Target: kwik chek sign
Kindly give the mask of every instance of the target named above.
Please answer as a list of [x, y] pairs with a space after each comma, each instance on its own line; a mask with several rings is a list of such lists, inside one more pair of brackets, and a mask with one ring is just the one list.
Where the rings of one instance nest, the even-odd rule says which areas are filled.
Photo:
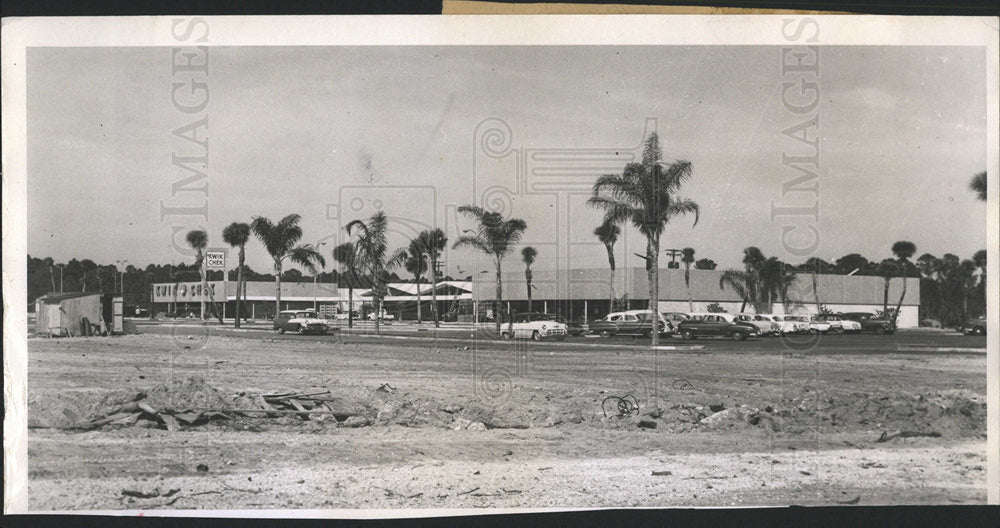
[[206, 268], [211, 269], [217, 269], [224, 270], [226, 265], [226, 251], [223, 249], [210, 249], [212, 250], [207, 250], [205, 254]]

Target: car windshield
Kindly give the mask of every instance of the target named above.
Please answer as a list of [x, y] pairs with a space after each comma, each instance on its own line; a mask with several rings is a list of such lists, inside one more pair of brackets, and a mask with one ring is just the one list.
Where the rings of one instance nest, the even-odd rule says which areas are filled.
[[296, 318], [307, 318], [312, 316], [312, 313], [308, 312], [297, 312], [295, 315]]

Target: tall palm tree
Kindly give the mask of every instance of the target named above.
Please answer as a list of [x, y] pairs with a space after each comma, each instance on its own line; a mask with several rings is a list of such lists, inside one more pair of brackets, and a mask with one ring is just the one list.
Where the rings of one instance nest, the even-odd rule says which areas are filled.
[[812, 289], [813, 295], [816, 308], [817, 314], [821, 313], [822, 309], [818, 288], [818, 276], [821, 270], [826, 272], [830, 265], [818, 257], [811, 257], [803, 264], [811, 271]]
[[606, 248], [607, 256], [610, 270], [609, 281], [609, 290], [610, 294], [609, 307], [609, 312], [615, 311], [615, 276], [616, 266], [614, 250], [614, 246], [621, 232], [619, 225], [613, 222], [604, 222], [594, 229], [593, 233]]
[[422, 323], [420, 286], [420, 280], [424, 273], [428, 271], [427, 262], [427, 256], [420, 244], [419, 239], [413, 239], [408, 246], [404, 264], [405, 269], [413, 275], [415, 280], [417, 301], [417, 324]]
[[204, 296], [207, 289], [207, 284], [206, 271], [204, 267], [204, 251], [207, 246], [208, 236], [204, 230], [191, 230], [186, 235], [186, 241], [196, 252], [196, 259], [195, 266], [199, 269], [200, 281], [200, 318], [205, 321], [205, 303]]
[[987, 199], [987, 181], [986, 172], [980, 172], [975, 175], [970, 182], [970, 189], [976, 193], [979, 200], [985, 202]]
[[440, 327], [440, 323], [437, 303], [436, 288], [439, 271], [438, 270], [438, 265], [440, 257], [447, 246], [447, 238], [443, 231], [439, 228], [425, 230], [418, 234], [417, 239], [420, 247], [427, 257], [429, 261], [431, 276], [432, 312], [436, 328]]
[[692, 264], [695, 260], [695, 250], [690, 247], [682, 248], [682, 256], [681, 260], [685, 267], [685, 273], [684, 277], [688, 296], [689, 312], [693, 312], [693, 302], [690, 287], [690, 269]]
[[383, 311], [383, 300], [386, 294], [388, 273], [395, 267], [404, 262], [406, 257], [406, 248], [399, 249], [394, 252], [390, 253], [388, 249], [387, 231], [388, 227], [388, 218], [383, 211], [377, 211], [367, 221], [355, 220], [345, 226], [348, 235], [357, 237], [354, 243], [356, 250], [356, 257], [360, 268], [365, 270], [372, 282], [373, 299], [376, 305], [375, 327], [376, 333], [380, 333], [380, 322]]
[[531, 265], [534, 263], [537, 256], [537, 250], [531, 246], [527, 246], [521, 249], [522, 260], [525, 264], [525, 275], [527, 292], [528, 308], [528, 312], [532, 311], [532, 274]]
[[[649, 289], [649, 308], [657, 312], [659, 297], [659, 277], [658, 266], [660, 249], [660, 237], [669, 221], [676, 216], [691, 213], [695, 215], [694, 225], [698, 221], [699, 207], [695, 202], [676, 196], [681, 186], [692, 174], [692, 165], [689, 161], [678, 160], [670, 163], [663, 161], [658, 135], [652, 132], [645, 142], [641, 163], [628, 163], [621, 174], [609, 174], [600, 176], [594, 184], [592, 196], [588, 200], [589, 205], [604, 210], [606, 222], [620, 223], [631, 222], [647, 240], [646, 258]], [[650, 318], [652, 345], [656, 347], [659, 343], [659, 335], [655, 327], [658, 319]]]
[[720, 289], [724, 289], [728, 286], [743, 300], [740, 308], [740, 312], [744, 312], [748, 303], [754, 306], [759, 306], [759, 301], [757, 297], [756, 278], [744, 270], [729, 269], [722, 272], [720, 276], [719, 283]]
[[782, 303], [783, 309], [788, 303], [788, 291], [796, 278], [796, 272], [789, 266], [776, 257], [770, 257], [760, 264], [758, 292], [759, 291], [762, 297], [761, 308], [766, 307], [768, 313], [773, 312], [773, 305], [776, 300]]
[[349, 294], [348, 313], [348, 328], [353, 328], [353, 288], [356, 281], [358, 272], [356, 264], [356, 250], [353, 242], [344, 242], [333, 249], [332, 256], [341, 266], [341, 272], [339, 277], [345, 277], [347, 280]]
[[883, 278], [884, 282], [883, 309], [883, 315], [888, 317], [888, 293], [891, 279], [897, 275], [899, 266], [895, 260], [887, 258], [879, 263], [876, 269], [877, 274]]
[[297, 214], [289, 214], [276, 223], [265, 217], [260, 216], [254, 217], [250, 226], [251, 230], [263, 244], [266, 250], [273, 260], [275, 274], [276, 304], [275, 318], [281, 310], [281, 279], [283, 264], [286, 259], [305, 268], [315, 274], [316, 270], [315, 262], [325, 266], [325, 258], [310, 244], [294, 246], [303, 236], [302, 228], [298, 225], [301, 220], [301, 216]]
[[516, 218], [504, 219], [502, 213], [489, 211], [478, 206], [470, 205], [465, 205], [458, 208], [459, 212], [464, 214], [477, 222], [475, 230], [466, 230], [476, 233], [472, 235], [463, 235], [453, 244], [453, 248], [470, 247], [480, 250], [491, 258], [495, 267], [496, 279], [496, 293], [494, 303], [495, 322], [497, 335], [499, 338], [501, 321], [499, 316], [502, 300], [502, 260], [520, 240], [527, 227], [526, 221]]
[[235, 328], [240, 328], [241, 324], [242, 312], [241, 302], [243, 289], [243, 271], [245, 263], [245, 248], [250, 236], [250, 225], [246, 223], [233, 222], [223, 230], [223, 240], [232, 247], [239, 249], [237, 275], [237, 287], [235, 303], [236, 309]]
[[907, 289], [907, 282], [908, 272], [911, 266], [909, 259], [916, 253], [916, 246], [912, 242], [906, 241], [898, 241], [893, 244], [891, 250], [898, 260], [899, 264], [899, 274], [903, 281], [901, 294], [897, 303], [892, 322], [894, 328], [895, 327], [899, 314]]

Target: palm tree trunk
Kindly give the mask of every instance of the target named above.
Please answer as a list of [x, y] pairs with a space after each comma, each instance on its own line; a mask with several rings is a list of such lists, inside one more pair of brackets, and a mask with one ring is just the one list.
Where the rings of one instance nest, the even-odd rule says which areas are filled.
[[527, 269], [526, 272], [527, 299], [528, 303], [528, 311], [531, 312], [532, 310], [532, 304], [531, 281], [531, 274], [530, 269]]
[[652, 312], [651, 323], [652, 327], [651, 334], [651, 345], [654, 347], [659, 345], [659, 336], [658, 327], [659, 318], [655, 316], [658, 312], [659, 289], [658, 278], [658, 262], [659, 242], [658, 238], [650, 237], [648, 241], [647, 257], [649, 265], [648, 267], [649, 291], [649, 308]]
[[502, 300], [502, 289], [501, 266], [500, 260], [496, 259], [496, 291], [494, 313], [495, 324], [497, 336], [499, 339], [501, 326], [500, 313], [500, 307]]
[[274, 268], [275, 272], [276, 300], [276, 311], [273, 317], [277, 317], [281, 310], [280, 304], [281, 292], [281, 264], [279, 260], [275, 260]]
[[609, 313], [615, 311], [615, 302], [616, 298], [615, 285], [615, 273], [616, 271], [615, 258], [612, 245], [608, 244], [605, 244], [608, 257], [610, 271], [609, 278], [609, 290], [610, 294], [609, 305]]
[[436, 259], [431, 259], [432, 285], [432, 311], [435, 327], [440, 327], [437, 302], [436, 291], [437, 267], [437, 260]]
[[[376, 300], [376, 309], [375, 326], [376, 334], [380, 334], [380, 322], [382, 311], [382, 295], [379, 293]], [[380, 283], [375, 285], [380, 288], [381, 287]]]
[[689, 308], [689, 312], [693, 312], [693, 302], [691, 294], [690, 285], [690, 264], [686, 263], [685, 272], [685, 280], [687, 292]]
[[897, 303], [895, 311], [893, 315], [892, 321], [892, 325], [895, 329], [897, 322], [902, 303], [905, 297], [907, 289], [907, 280], [905, 275], [902, 277], [903, 283], [901, 294]]
[[818, 315], [821, 311], [821, 305], [820, 298], [818, 294], [818, 263], [813, 267], [812, 278], [812, 286], [813, 292], [817, 313]]
[[199, 257], [202, 261], [200, 269], [201, 284], [200, 295], [200, 303], [201, 317], [202, 321], [206, 321], [205, 312], [205, 308], [206, 304], [205, 299], [207, 288], [206, 261], [201, 255], [199, 250]]
[[245, 256], [243, 248], [241, 248], [238, 263], [239, 265], [237, 277], [236, 308], [235, 328], [241, 328], [242, 306], [241, 302], [242, 294], [243, 269], [245, 258]]
[[349, 288], [348, 286], [349, 294], [348, 319], [348, 328], [353, 328], [353, 284], [349, 282]]
[[421, 314], [421, 306], [420, 283], [420, 276], [415, 274], [416, 280], [416, 285], [417, 307], [417, 323], [420, 324], [422, 323]]
[[884, 288], [883, 311], [883, 316], [887, 315], [888, 305], [888, 294], [891, 277], [884, 277]]

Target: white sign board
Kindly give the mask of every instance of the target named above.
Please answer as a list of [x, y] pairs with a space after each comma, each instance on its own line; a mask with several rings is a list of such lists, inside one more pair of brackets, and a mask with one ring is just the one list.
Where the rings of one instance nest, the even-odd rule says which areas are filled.
[[205, 254], [206, 264], [206, 268], [211, 269], [225, 269], [226, 253], [224, 250], [207, 250]]

